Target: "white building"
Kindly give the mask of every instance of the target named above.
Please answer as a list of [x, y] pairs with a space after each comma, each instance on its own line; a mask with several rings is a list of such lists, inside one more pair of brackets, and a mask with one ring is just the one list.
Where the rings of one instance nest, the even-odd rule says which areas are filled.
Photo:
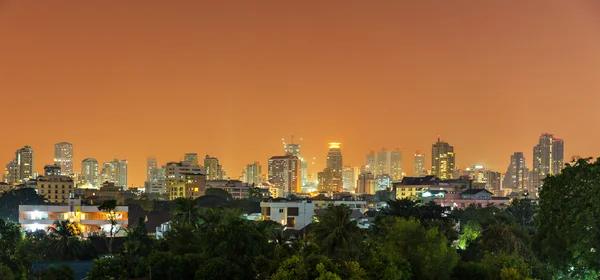
[[[81, 199], [69, 199], [67, 205], [19, 205], [19, 222], [26, 231], [42, 230], [47, 231], [58, 220], [68, 220], [78, 225], [85, 238], [95, 232], [109, 232], [111, 227], [106, 213], [102, 211], [98, 210], [98, 206], [81, 206]], [[128, 225], [128, 206], [117, 206], [115, 210], [115, 215], [117, 222], [117, 227], [113, 230], [118, 231], [116, 236], [125, 236], [125, 229]]]
[[63, 142], [55, 144], [54, 163], [55, 165], [59, 166], [61, 171], [61, 175], [70, 176], [73, 172], [73, 144], [66, 142]]

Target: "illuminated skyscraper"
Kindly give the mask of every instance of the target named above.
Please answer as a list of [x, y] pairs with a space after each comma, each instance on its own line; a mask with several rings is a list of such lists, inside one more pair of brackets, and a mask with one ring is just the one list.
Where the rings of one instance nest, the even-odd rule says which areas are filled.
[[[197, 165], [191, 165], [189, 161], [184, 161], [180, 162], [170, 162], [166, 164], [164, 168], [165, 172], [165, 183], [168, 195], [170, 200], [183, 197], [188, 198], [196, 198], [205, 194], [206, 182], [206, 171], [204, 168]], [[156, 190], [155, 192], [160, 192], [160, 190]]]
[[343, 162], [342, 155], [340, 147], [340, 143], [334, 143], [336, 142], [333, 143], [328, 143], [330, 144], [329, 149], [327, 156], [326, 166], [327, 168], [331, 168], [334, 172], [340, 172], [340, 177], [343, 166]]
[[325, 168], [324, 170], [318, 173], [318, 190], [322, 192], [342, 192], [341, 172], [335, 170], [331, 168]]
[[522, 193], [529, 192], [529, 170], [526, 165], [526, 161], [522, 152], [515, 152], [511, 157], [509, 166], [503, 180], [502, 188], [511, 191], [520, 192]]
[[294, 136], [292, 136], [292, 143], [283, 143], [284, 147], [284, 154], [291, 154], [297, 157], [301, 160], [301, 182], [302, 186], [306, 185], [307, 183], [307, 168], [308, 164], [301, 155], [300, 148], [300, 144], [296, 143], [294, 143]]
[[537, 193], [542, 186], [544, 178], [549, 175], [558, 174], [564, 166], [564, 144], [563, 140], [556, 138], [551, 134], [544, 133], [540, 136], [538, 144], [533, 149], [533, 164], [532, 185], [533, 191]]
[[158, 167], [158, 163], [156, 158], [154, 158], [150, 157], [152, 158], [147, 158], [147, 170], [146, 181], [151, 181], [156, 178], [154, 178], [154, 174], [156, 174], [155, 169], [159, 168]]
[[128, 172], [127, 160], [122, 160], [114, 159], [113, 161], [104, 163], [103, 166], [100, 177], [101, 177], [102, 183], [106, 182], [113, 183], [117, 186], [122, 187], [124, 191], [127, 188]]
[[358, 167], [353, 167], [347, 166], [343, 168], [342, 175], [342, 182], [343, 190], [345, 191], [352, 192], [356, 192], [356, 185], [358, 178], [359, 173], [360, 175], [360, 168]]
[[184, 157], [184, 161], [189, 163], [192, 166], [199, 166], [199, 159], [197, 153], [186, 153]]
[[268, 179], [270, 183], [281, 189], [284, 196], [287, 195], [301, 192], [301, 161], [294, 155], [289, 154], [284, 156], [274, 156], [269, 159], [268, 167], [269, 169]]
[[374, 174], [369, 172], [365, 172], [367, 173], [363, 173], [359, 174], [357, 182], [357, 188], [356, 193], [359, 194], [375, 194], [377, 187], [377, 182], [376, 182]]
[[390, 173], [390, 169], [391, 163], [390, 159], [391, 159], [389, 151], [385, 149], [381, 149], [381, 150], [377, 152], [376, 156], [375, 165], [375, 170], [374, 174], [376, 177], [380, 175], [389, 175]]
[[257, 184], [262, 183], [262, 167], [259, 162], [255, 162], [247, 165], [243, 172], [243, 176], [242, 181], [249, 184]]
[[22, 183], [29, 180], [34, 178], [34, 157], [33, 150], [31, 146], [26, 146], [16, 151], [16, 161], [19, 166], [19, 172], [18, 183]]
[[376, 159], [376, 155], [374, 151], [371, 151], [368, 155], [367, 153], [366, 159], [365, 172], [375, 173]]
[[438, 141], [432, 145], [432, 165], [431, 169], [433, 175], [443, 180], [452, 179], [454, 178], [455, 164], [455, 158], [454, 147], [445, 142], [442, 142], [438, 137]]
[[219, 180], [224, 179], [222, 167], [219, 163], [219, 159], [215, 157], [211, 157], [207, 154], [204, 160], [204, 166], [206, 170], [207, 176], [207, 180]]
[[419, 150], [418, 149], [414, 155], [413, 164], [413, 177], [422, 177], [427, 175], [427, 173], [425, 169], [425, 155], [421, 154]]
[[56, 143], [54, 149], [54, 164], [60, 167], [61, 175], [69, 176], [73, 174], [73, 144], [66, 142]]
[[87, 158], [82, 161], [81, 171], [82, 181], [96, 188], [100, 188], [99, 176], [98, 178], [99, 173], [99, 169], [98, 162], [96, 159], [92, 158]]
[[403, 177], [402, 166], [402, 153], [398, 148], [393, 151], [390, 152], [390, 172], [389, 174], [392, 181], [397, 182], [401, 181]]
[[20, 167], [16, 160], [15, 159], [11, 159], [11, 160], [6, 166], [5, 172], [3, 175], [3, 182], [14, 185], [14, 184], [18, 184], [20, 180]]

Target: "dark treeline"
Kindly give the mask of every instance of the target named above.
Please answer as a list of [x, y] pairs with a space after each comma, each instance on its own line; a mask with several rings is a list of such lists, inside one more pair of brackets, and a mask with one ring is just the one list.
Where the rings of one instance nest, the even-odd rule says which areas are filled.
[[[94, 264], [89, 274], [89, 279], [230, 279], [504, 279], [597, 279], [600, 268], [599, 244], [600, 238], [600, 161], [581, 160], [564, 169], [562, 174], [546, 178], [539, 205], [527, 199], [516, 200], [506, 208], [472, 206], [463, 210], [449, 211], [433, 203], [424, 205], [412, 200], [389, 201], [389, 207], [377, 213], [370, 229], [360, 229], [345, 206], [331, 207], [307, 228], [307, 233], [284, 230], [281, 225], [270, 221], [255, 222], [242, 218], [243, 210], [233, 207], [202, 207], [201, 199], [177, 199], [171, 203], [172, 227], [161, 240], [149, 236], [142, 219], [133, 227], [128, 229], [119, 250], [100, 256], [88, 240], [80, 240], [76, 227], [66, 222], [59, 223], [48, 234], [41, 232], [30, 233], [23, 239], [18, 223], [0, 222], [0, 279], [18, 279], [30, 277], [27, 264], [33, 261], [64, 260], [93, 260]], [[69, 279], [69, 269], [54, 268], [42, 279]]]

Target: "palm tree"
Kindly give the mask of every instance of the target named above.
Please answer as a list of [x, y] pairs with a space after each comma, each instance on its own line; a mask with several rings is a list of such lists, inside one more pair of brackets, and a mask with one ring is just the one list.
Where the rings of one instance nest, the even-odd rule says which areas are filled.
[[48, 230], [52, 240], [51, 247], [53, 251], [57, 253], [60, 260], [73, 260], [77, 258], [81, 252], [81, 245], [78, 238], [81, 234], [80, 230], [78, 225], [70, 222], [66, 220], [58, 220], [54, 223], [54, 227], [50, 227]]
[[190, 198], [178, 198], [173, 201], [173, 205], [172, 209], [173, 213], [173, 217], [176, 222], [185, 223], [191, 225], [197, 222], [199, 218], [200, 214], [200, 209], [197, 203], [193, 198], [189, 197]]
[[324, 250], [332, 257], [338, 257], [342, 256], [349, 251], [352, 244], [359, 235], [359, 229], [356, 221], [351, 219], [351, 209], [345, 205], [341, 205], [339, 206], [330, 206], [325, 215], [319, 217], [319, 221], [315, 223], [313, 231], [314, 236], [321, 247]]

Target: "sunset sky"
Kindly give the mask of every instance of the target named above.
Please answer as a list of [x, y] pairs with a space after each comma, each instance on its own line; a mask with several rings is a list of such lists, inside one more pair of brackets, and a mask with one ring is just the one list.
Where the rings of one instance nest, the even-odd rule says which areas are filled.
[[455, 147], [458, 168], [479, 164], [505, 173], [512, 152], [523, 151], [531, 167], [532, 149], [541, 133], [549, 132], [565, 140], [565, 159], [575, 154], [600, 157], [600, 15], [600, 1], [557, 0], [451, 1], [311, 1], [248, 1], [42, 1], [0, 0], [0, 112], [3, 119], [0, 141], [0, 168], [13, 158], [15, 150], [27, 144], [34, 147], [36, 171], [42, 172], [43, 165], [52, 163], [54, 143], [65, 141], [74, 143], [75, 171], [79, 172], [82, 159], [92, 157], [102, 162], [116, 158], [129, 160], [129, 184], [143, 185], [147, 156], [156, 156], [160, 163], [182, 160], [186, 151], [218, 157], [230, 177], [238, 178], [244, 165], [258, 160], [266, 171], [268, 157], [282, 154], [282, 137], [302, 137], [302, 155], [317, 158], [309, 173], [323, 169], [329, 141], [341, 142], [345, 165], [363, 165], [368, 151], [398, 147], [404, 152], [404, 172], [412, 175], [412, 155], [418, 148], [426, 154], [429, 169], [431, 148], [438, 135]]

